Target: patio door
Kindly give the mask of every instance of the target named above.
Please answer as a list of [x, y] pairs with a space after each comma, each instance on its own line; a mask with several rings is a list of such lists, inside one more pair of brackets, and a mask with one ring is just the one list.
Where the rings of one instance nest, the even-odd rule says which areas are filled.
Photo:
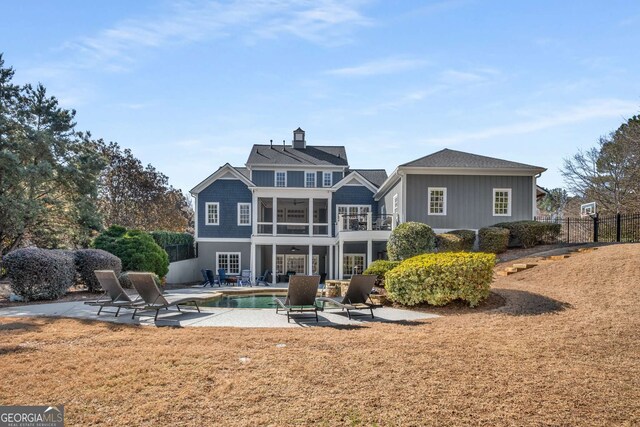
[[354, 274], [360, 274], [364, 271], [365, 261], [365, 254], [343, 254], [343, 271], [345, 276], [350, 276]]
[[[278, 254], [276, 260], [277, 274], [284, 274], [288, 271], [294, 271], [298, 274], [307, 275], [308, 255], [304, 254]], [[313, 274], [318, 274], [319, 268], [319, 255], [313, 255], [312, 264]]]

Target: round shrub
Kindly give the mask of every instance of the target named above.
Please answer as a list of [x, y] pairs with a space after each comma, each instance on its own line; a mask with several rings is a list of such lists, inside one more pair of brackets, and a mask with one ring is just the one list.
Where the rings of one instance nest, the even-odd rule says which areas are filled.
[[448, 233], [445, 233], [436, 235], [436, 245], [439, 252], [460, 252], [465, 250], [465, 246], [464, 242], [462, 238], [456, 235]]
[[450, 253], [423, 254], [404, 261], [397, 267], [387, 273], [385, 277], [387, 297], [395, 302], [408, 306], [424, 303], [440, 306], [459, 299], [468, 302], [471, 307], [475, 306], [488, 297], [495, 264], [495, 254], [457, 252], [459, 253]]
[[113, 270], [117, 276], [122, 270], [122, 262], [118, 257], [106, 251], [99, 249], [82, 249], [75, 251], [75, 260], [74, 258], [77, 274], [78, 272], [78, 283], [87, 287], [89, 291], [94, 292], [102, 289], [94, 273], [95, 270]]
[[376, 275], [377, 277], [376, 286], [384, 286], [385, 276], [386, 272], [394, 268], [401, 263], [398, 261], [381, 260], [377, 260], [372, 262], [370, 266], [362, 273], [368, 275]]
[[123, 227], [116, 226], [112, 226], [94, 240], [93, 246], [98, 249], [102, 249], [111, 253], [121, 259], [122, 263], [122, 269], [128, 271], [152, 272], [160, 277], [164, 277], [168, 272], [169, 259], [167, 254], [153, 239], [148, 233], [137, 230], [128, 230]]
[[[133, 285], [129, 276], [129, 272], [122, 272], [118, 277], [119, 282], [122, 287], [126, 289], [133, 289]], [[158, 276], [154, 274], [153, 273], [154, 280], [157, 286], [161, 287], [162, 286], [162, 282]]]
[[387, 250], [390, 261], [401, 261], [423, 253], [434, 252], [436, 236], [432, 229], [426, 224], [415, 222], [407, 222], [399, 225], [392, 231], [387, 244]]
[[462, 230], [456, 230], [450, 231], [446, 234], [451, 234], [457, 236], [461, 238], [463, 242], [463, 250], [468, 251], [472, 251], [474, 247], [476, 239], [476, 232], [472, 230], [460, 229]]
[[479, 230], [478, 234], [479, 244], [479, 249], [481, 252], [502, 253], [506, 251], [509, 243], [509, 230], [504, 228], [492, 227], [486, 227]]
[[47, 250], [36, 248], [26, 248], [13, 251], [3, 257], [3, 265], [7, 270], [7, 275], [11, 282], [11, 288], [14, 293], [22, 297], [27, 301], [56, 299], [64, 295], [75, 282], [76, 273], [73, 255], [70, 251]]

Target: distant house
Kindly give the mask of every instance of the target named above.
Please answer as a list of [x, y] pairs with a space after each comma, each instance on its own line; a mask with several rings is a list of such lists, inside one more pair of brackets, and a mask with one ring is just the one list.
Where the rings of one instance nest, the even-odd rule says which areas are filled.
[[446, 149], [399, 166], [390, 176], [382, 169], [350, 169], [344, 146], [308, 146], [304, 131], [299, 128], [294, 131], [292, 145], [254, 145], [244, 167], [233, 167], [227, 163], [191, 190], [196, 202], [196, 235], [199, 268], [224, 268], [229, 275], [240, 274], [241, 270], [248, 269], [256, 275], [270, 269], [273, 282], [284, 280], [288, 271], [300, 274], [323, 274], [330, 278], [342, 278], [361, 271], [374, 260], [386, 257], [386, 243], [393, 228], [403, 221], [419, 221], [430, 225], [438, 232], [461, 228], [476, 229], [499, 222], [534, 218], [536, 206], [536, 179], [544, 168]]

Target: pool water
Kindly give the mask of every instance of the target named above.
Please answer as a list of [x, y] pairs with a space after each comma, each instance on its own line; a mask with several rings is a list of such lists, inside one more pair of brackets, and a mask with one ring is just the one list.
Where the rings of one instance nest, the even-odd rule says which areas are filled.
[[274, 308], [275, 306], [274, 297], [284, 297], [284, 294], [246, 294], [244, 295], [223, 295], [200, 304], [201, 305], [207, 307], [236, 308], [256, 308], [261, 309]]

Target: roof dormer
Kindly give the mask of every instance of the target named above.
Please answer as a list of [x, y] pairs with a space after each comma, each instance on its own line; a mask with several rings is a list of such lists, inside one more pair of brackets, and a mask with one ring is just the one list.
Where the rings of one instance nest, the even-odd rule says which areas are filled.
[[306, 131], [302, 130], [300, 127], [293, 131], [293, 138], [292, 145], [294, 149], [306, 149], [305, 132]]

